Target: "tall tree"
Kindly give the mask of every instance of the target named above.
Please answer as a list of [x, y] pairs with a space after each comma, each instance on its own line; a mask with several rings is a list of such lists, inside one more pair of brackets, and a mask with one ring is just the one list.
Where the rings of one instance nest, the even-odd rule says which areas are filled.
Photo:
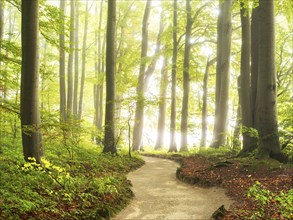
[[163, 59], [163, 63], [161, 71], [160, 88], [159, 110], [157, 133], [157, 139], [155, 147], [155, 150], [159, 150], [163, 148], [164, 140], [165, 128], [166, 108], [166, 96], [168, 81], [167, 63], [167, 59], [165, 56]]
[[75, 13], [75, 6], [74, 1], [70, 1], [70, 47], [68, 61], [68, 78], [67, 83], [68, 81], [67, 90], [67, 118], [71, 118], [72, 117], [73, 99], [73, 65], [74, 47], [74, 33], [75, 33], [74, 29], [75, 17], [74, 19]]
[[39, 0], [27, 0], [21, 2], [21, 9], [22, 13], [21, 17], [22, 55], [21, 84], [21, 116], [22, 138], [24, 157], [25, 161], [29, 161], [31, 157], [36, 159], [39, 164], [43, 152], [42, 151], [40, 125], [39, 96], [39, 26]]
[[250, 63], [251, 40], [250, 33], [250, 25], [249, 8], [245, 8], [244, 4], [242, 1], [240, 10], [241, 22], [242, 38], [241, 53], [241, 57], [240, 80], [240, 90], [239, 94], [240, 100], [241, 114], [243, 141], [243, 152], [248, 152], [254, 149], [253, 144], [254, 140], [251, 136], [251, 132], [248, 130], [252, 128], [252, 123], [251, 100], [251, 89], [250, 82], [251, 84]]
[[269, 156], [278, 158], [281, 153], [279, 140], [277, 115], [276, 88], [275, 51], [275, 41], [274, 8], [274, 0], [259, 0], [259, 16], [258, 18], [260, 23], [259, 28], [260, 29], [259, 36], [259, 63], [257, 87], [256, 108], [257, 112], [256, 117], [257, 123], [257, 127], [259, 134], [259, 139], [258, 156]]
[[142, 35], [141, 56], [141, 60], [139, 72], [138, 82], [136, 90], [137, 94], [136, 108], [135, 113], [135, 118], [133, 132], [132, 151], [139, 150], [142, 144], [141, 142], [143, 129], [143, 123], [144, 117], [143, 119], [144, 99], [144, 81], [146, 65], [145, 62], [145, 58], [147, 57], [148, 41], [148, 23], [150, 12], [151, 0], [147, 0], [144, 13], [142, 27]]
[[116, 48], [116, 39], [115, 35], [116, 29], [116, 0], [108, 1], [107, 31], [106, 62], [106, 103], [105, 128], [104, 147], [103, 152], [107, 152], [116, 153], [117, 149], [116, 150], [115, 135], [115, 82], [116, 60], [116, 54], [115, 56]]
[[221, 146], [225, 145], [227, 128], [228, 110], [229, 86], [229, 71], [230, 65], [231, 43], [231, 39], [232, 29], [231, 20], [232, 0], [226, 0], [224, 1], [220, 0], [220, 11], [218, 19], [217, 30], [218, 35], [217, 44], [217, 55], [216, 78], [216, 90], [215, 111], [215, 115], [214, 130], [213, 139], [211, 147], [217, 148]]
[[[98, 28], [95, 32], [95, 40], [96, 44], [95, 57], [95, 76], [97, 80], [97, 82], [94, 86], [94, 94], [95, 114], [95, 118], [94, 122], [97, 128], [101, 129], [102, 124], [103, 106], [103, 84], [102, 77], [104, 65], [103, 59], [104, 53], [104, 45], [102, 42], [102, 36], [101, 38], [102, 32], [103, 4], [103, 0], [100, 1], [99, 15], [99, 19]], [[96, 4], [96, 7], [95, 12], [97, 16], [98, 14], [98, 4]]]
[[79, 121], [81, 119], [83, 102], [84, 90], [85, 77], [86, 63], [86, 51], [87, 43], [86, 45], [87, 40], [88, 24], [88, 0], [86, 2], [85, 10], [84, 33], [83, 39], [82, 54], [82, 74], [81, 78], [80, 95], [78, 113], [78, 117]]
[[175, 135], [176, 129], [176, 87], [177, 75], [176, 77], [177, 71], [177, 57], [178, 51], [177, 30], [177, 0], [174, 0], [173, 5], [173, 27], [172, 31], [173, 31], [172, 35], [173, 39], [173, 43], [172, 62], [172, 76], [171, 83], [172, 81], [171, 90], [171, 105], [170, 126], [170, 142], [169, 151], [172, 152], [177, 152], [176, 139]]
[[74, 41], [74, 48], [75, 46], [74, 53], [74, 78], [73, 97], [73, 112], [74, 118], [78, 119], [78, 100], [79, 74], [79, 2], [77, 1], [75, 1], [75, 16]]
[[181, 115], [181, 142], [180, 151], [184, 151], [188, 150], [187, 144], [188, 120], [188, 115], [189, 97], [189, 93], [190, 81], [189, 70], [191, 43], [190, 44], [191, 36], [192, 22], [191, 9], [191, 5], [190, 0], [186, 0], [186, 5], [187, 21], [186, 25], [185, 42], [184, 58], [183, 71], [183, 95]]
[[208, 84], [209, 70], [211, 65], [212, 65], [216, 62], [216, 58], [212, 59], [211, 61], [209, 57], [208, 57], [206, 65], [204, 77], [203, 82], [203, 93], [202, 98], [203, 102], [202, 107], [202, 128], [200, 145], [201, 147], [205, 147], [206, 146], [206, 142], [207, 124], [207, 100]]
[[[255, 4], [252, 11], [251, 20], [251, 52], [251, 77], [250, 81], [251, 86], [250, 93], [251, 99], [250, 104], [251, 108], [251, 112], [252, 128], [257, 129], [256, 112], [256, 103], [258, 78], [259, 56], [259, 36], [260, 32], [259, 27], [259, 18], [258, 20], [259, 8]], [[256, 136], [255, 138], [251, 137], [251, 141], [249, 145], [245, 145], [242, 150], [240, 154], [243, 155], [257, 148], [258, 145]]]
[[[4, 9], [3, 4], [4, 4], [1, 0], [0, 2], [0, 52], [1, 54], [2, 42], [3, 35], [4, 23]], [[0, 62], [0, 71], [1, 69], [1, 60]]]
[[61, 23], [60, 24], [60, 28], [59, 43], [60, 47], [59, 48], [59, 76], [60, 96], [60, 117], [61, 121], [64, 121], [66, 118], [66, 97], [65, 78], [65, 33], [64, 35], [65, 29], [64, 18], [65, 10], [65, 6], [66, 0], [62, 0], [64, 1], [60, 1], [60, 19]]

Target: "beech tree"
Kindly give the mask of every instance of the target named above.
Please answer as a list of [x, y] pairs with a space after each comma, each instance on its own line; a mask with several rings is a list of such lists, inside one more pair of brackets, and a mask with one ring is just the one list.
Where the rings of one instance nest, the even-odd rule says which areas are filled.
[[59, 80], [60, 94], [59, 92], [60, 100], [60, 117], [61, 121], [64, 121], [66, 118], [66, 97], [65, 78], [65, 36], [64, 32], [65, 32], [64, 22], [65, 6], [66, 0], [62, 0], [64, 1], [60, 1], [60, 19], [62, 22], [60, 23], [60, 27], [59, 44], [60, 44], [59, 51]]
[[232, 31], [231, 24], [231, 20], [232, 0], [220, 1], [220, 13], [218, 18], [217, 29], [218, 36], [217, 43], [217, 55], [216, 78], [216, 86], [215, 115], [214, 130], [213, 139], [211, 147], [217, 148], [224, 145], [226, 141], [227, 131], [228, 108], [229, 80], [230, 57], [231, 51], [231, 37]]
[[70, 1], [70, 43], [70, 47], [68, 59], [68, 67], [67, 86], [67, 106], [66, 104], [67, 110], [67, 119], [69, 119], [72, 117], [73, 103], [73, 68], [74, 48], [74, 36], [75, 30], [74, 32], [75, 16], [75, 5], [74, 1]]
[[171, 104], [170, 125], [170, 141], [169, 152], [177, 152], [176, 139], [175, 140], [176, 124], [176, 87], [177, 75], [176, 77], [177, 71], [177, 56], [178, 52], [177, 31], [177, 24], [178, 26], [177, 17], [177, 0], [174, 0], [173, 5], [173, 26], [172, 33], [173, 41], [172, 62], [171, 83]]
[[115, 82], [116, 60], [116, 54], [115, 56], [116, 48], [116, 39], [115, 35], [116, 29], [116, 0], [108, 1], [108, 13], [107, 20], [106, 55], [106, 97], [105, 120], [105, 126], [104, 147], [103, 152], [107, 152], [116, 153], [117, 149], [116, 150], [115, 133]]
[[85, 12], [85, 17], [83, 42], [82, 51], [82, 73], [81, 78], [80, 95], [79, 99], [78, 116], [78, 120], [81, 120], [82, 112], [83, 101], [84, 93], [85, 76], [86, 72], [86, 55], [87, 43], [88, 25], [88, 0], [86, 1]]
[[185, 43], [184, 55], [183, 74], [183, 97], [182, 101], [181, 120], [181, 142], [180, 151], [184, 151], [188, 150], [187, 143], [188, 121], [188, 117], [189, 89], [190, 85], [189, 66], [190, 58], [191, 42], [190, 44], [191, 34], [192, 24], [191, 7], [190, 0], [186, 0], [186, 10], [187, 20], [186, 24]]
[[143, 95], [144, 89], [143, 90], [144, 84], [144, 79], [146, 66], [145, 62], [144, 58], [145, 59], [147, 55], [148, 43], [148, 21], [150, 13], [151, 0], [147, 0], [144, 13], [142, 25], [142, 35], [141, 56], [141, 60], [139, 72], [138, 82], [136, 90], [137, 94], [136, 108], [135, 113], [135, 118], [133, 132], [132, 151], [139, 150], [142, 144], [141, 142], [143, 129], [143, 123], [144, 117], [143, 119], [144, 103], [144, 93]]
[[40, 126], [39, 95], [39, 0], [26, 0], [21, 2], [21, 37], [22, 52], [21, 85], [21, 102], [20, 111], [21, 117], [22, 139], [24, 158], [26, 161], [30, 161], [30, 158], [35, 158], [37, 163], [40, 163], [43, 154], [42, 147], [42, 139], [40, 130]]
[[256, 112], [257, 129], [259, 134], [258, 156], [269, 156], [278, 158], [281, 154], [280, 147], [278, 129], [277, 111], [276, 88], [276, 80], [275, 57], [275, 32], [274, 9], [274, 0], [259, 0], [259, 12], [258, 16], [259, 22], [259, 47], [258, 45], [259, 54], [258, 61], [259, 63], [257, 85]]
[[253, 125], [252, 115], [251, 98], [251, 77], [250, 66], [251, 42], [250, 37], [251, 39], [249, 9], [250, 8], [246, 8], [242, 2], [240, 11], [241, 21], [242, 39], [241, 52], [240, 85], [240, 103], [242, 128], [243, 142], [243, 152], [248, 152], [254, 149], [254, 139], [251, 134], [250, 130], [252, 129]]
[[167, 59], [165, 56], [163, 59], [163, 65], [161, 70], [160, 89], [159, 109], [158, 124], [157, 131], [158, 131], [156, 144], [155, 146], [155, 150], [159, 150], [163, 148], [164, 141], [166, 114], [166, 97], [168, 81], [168, 72], [166, 66], [167, 68]]

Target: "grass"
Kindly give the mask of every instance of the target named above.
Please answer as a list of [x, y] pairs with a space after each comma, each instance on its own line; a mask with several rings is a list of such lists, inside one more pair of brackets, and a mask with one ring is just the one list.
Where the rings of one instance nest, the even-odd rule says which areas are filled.
[[144, 162], [138, 154], [133, 154], [132, 158], [128, 157], [127, 152], [121, 151], [118, 155], [102, 154], [101, 149], [94, 145], [87, 143], [82, 147], [75, 148], [73, 159], [69, 160], [66, 154], [66, 149], [54, 146], [47, 146], [45, 150], [46, 156], [41, 166], [35, 163], [24, 163], [21, 146], [2, 146], [2, 152], [0, 155], [0, 219], [73, 219], [92, 219], [109, 218], [123, 208], [133, 196], [130, 183], [126, 178], [126, 174], [130, 171], [140, 167]]

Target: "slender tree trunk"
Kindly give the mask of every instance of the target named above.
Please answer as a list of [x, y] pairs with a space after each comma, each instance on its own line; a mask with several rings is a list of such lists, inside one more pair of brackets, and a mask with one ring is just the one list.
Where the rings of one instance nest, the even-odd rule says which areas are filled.
[[103, 73], [105, 72], [105, 58], [104, 54], [105, 54], [106, 41], [106, 37], [104, 35], [104, 38], [102, 50], [101, 70], [101, 74], [99, 88], [98, 86], [99, 94], [99, 106], [100, 110], [99, 113], [98, 128], [101, 129], [103, 124], [103, 120], [104, 110], [104, 77]]
[[265, 156], [270, 156], [279, 159], [278, 157], [281, 155], [278, 131], [276, 91], [276, 86], [275, 53], [275, 40], [274, 17], [274, 0], [259, 0], [259, 20], [260, 24], [259, 47], [259, 65], [257, 89], [257, 103], [256, 107], [257, 113], [256, 117], [259, 135], [259, 142], [258, 155], [262, 157]]
[[181, 121], [181, 142], [180, 151], [187, 151], [188, 149], [187, 135], [188, 131], [188, 117], [189, 97], [189, 91], [190, 81], [189, 70], [190, 54], [191, 46], [190, 42], [191, 34], [192, 22], [191, 11], [191, 7], [190, 0], [186, 0], [186, 4], [187, 22], [186, 27], [185, 42], [185, 46], [183, 72], [183, 93]]
[[220, 6], [221, 12], [218, 19], [218, 34], [217, 57], [216, 80], [216, 102], [215, 115], [214, 134], [212, 143], [211, 147], [217, 148], [225, 145], [226, 140], [228, 112], [229, 86], [229, 71], [230, 65], [231, 43], [231, 38], [232, 30], [231, 19], [232, 1], [230, 0], [223, 1], [225, 2], [220, 1]]
[[24, 157], [25, 161], [31, 161], [31, 158], [35, 158], [37, 163], [40, 163], [41, 157], [43, 155], [41, 141], [40, 123], [39, 98], [39, 36], [38, 38], [39, 30], [39, 0], [27, 0], [26, 1], [22, 1], [21, 6], [22, 15], [21, 22], [22, 44], [22, 58], [21, 81], [21, 116], [22, 138]]
[[134, 123], [133, 134], [132, 149], [133, 151], [140, 150], [142, 143], [142, 137], [143, 123], [144, 117], [143, 119], [144, 103], [144, 88], [143, 90], [144, 85], [145, 69], [146, 69], [145, 58], [147, 57], [148, 41], [148, 24], [149, 16], [150, 12], [151, 0], [147, 0], [147, 1], [144, 13], [142, 28], [142, 36], [141, 57], [141, 61], [138, 80], [137, 89], [136, 87], [137, 97], [135, 115], [135, 119]]
[[242, 115], [241, 110], [242, 103], [241, 102], [242, 99], [241, 98], [242, 95], [240, 94], [244, 91], [241, 90], [241, 76], [239, 76], [237, 80], [238, 94], [238, 103], [236, 117], [236, 121], [234, 129], [233, 139], [232, 144], [232, 148], [236, 150], [239, 150], [241, 146], [241, 142], [239, 138], [240, 134], [242, 121], [241, 116]]
[[[94, 90], [95, 116], [95, 122], [94, 122], [97, 128], [100, 129], [99, 123], [101, 122], [102, 115], [99, 114], [101, 114], [100, 101], [100, 90], [101, 84], [100, 80], [102, 72], [102, 55], [103, 57], [102, 51], [102, 47], [101, 30], [102, 26], [103, 10], [103, 0], [101, 0], [100, 4], [99, 17], [99, 22], [98, 29], [95, 33], [95, 39], [97, 51], [95, 51], [95, 76], [98, 81], [94, 86]], [[97, 3], [96, 5], [96, 15], [98, 16]]]
[[244, 4], [241, 3], [240, 15], [241, 15], [242, 39], [241, 54], [240, 87], [240, 96], [241, 110], [242, 116], [241, 118], [243, 130], [242, 128], [243, 140], [243, 147], [242, 152], [250, 152], [254, 149], [255, 145], [253, 144], [254, 140], [251, 136], [249, 130], [253, 126], [252, 122], [251, 101], [251, 89], [250, 82], [251, 84], [250, 67], [250, 60], [251, 42], [250, 35], [251, 37], [250, 26], [250, 20], [249, 13], [248, 9], [244, 8]]
[[[3, 37], [4, 21], [4, 10], [3, 3], [1, 0], [0, 5], [0, 52], [1, 54], [2, 42]], [[0, 72], [2, 69], [1, 67], [2, 63], [0, 59], [0, 61]]]
[[85, 18], [84, 31], [83, 41], [82, 58], [82, 70], [81, 83], [80, 94], [79, 107], [78, 114], [78, 118], [80, 121], [82, 114], [82, 107], [83, 103], [84, 87], [85, 78], [86, 56], [86, 51], [87, 43], [86, 45], [87, 40], [88, 24], [88, 0], [86, 2]]
[[[3, 36], [3, 32], [4, 22], [3, 21], [4, 17], [3, 2], [0, 2], [0, 53], [1, 55], [2, 42]], [[2, 130], [1, 128], [3, 127], [2, 120], [2, 111], [0, 111], [0, 127], [1, 125], [0, 132], [0, 153], [2, 153], [2, 136], [3, 138]], [[0, 91], [1, 89], [3, 94], [4, 92], [5, 87], [4, 83], [0, 83]], [[4, 74], [2, 72], [2, 63], [0, 59], [0, 69], [1, 79]], [[0, 104], [2, 105], [4, 93], [3, 95], [1, 93], [0, 100]], [[5, 80], [6, 79], [2, 80], [5, 81]]]
[[65, 37], [64, 33], [65, 31], [64, 22], [65, 6], [66, 0], [61, 0], [60, 3], [60, 20], [62, 21], [60, 24], [60, 29], [61, 33], [59, 36], [60, 45], [59, 52], [59, 76], [60, 96], [60, 121], [64, 121], [66, 118], [66, 97], [65, 78], [65, 47], [64, 43], [65, 41]]
[[[258, 17], [259, 11], [259, 7], [254, 7], [252, 11], [251, 22], [251, 107], [252, 127], [257, 130], [256, 113], [256, 102], [258, 78], [259, 53], [259, 46], [258, 48], [259, 42], [259, 33], [260, 35], [259, 28], [259, 21]], [[257, 138], [254, 138], [250, 148], [251, 149], [245, 148], [245, 150], [251, 150], [256, 149], [258, 145], [258, 141]], [[243, 148], [243, 151], [240, 153], [245, 153]]]
[[79, 69], [79, 4], [78, 6], [79, 2], [77, 0], [75, 3], [75, 21], [74, 40], [75, 47], [74, 52], [75, 52], [74, 57], [74, 68], [75, 72], [74, 77], [73, 99], [73, 114], [74, 118], [78, 119], [78, 95]]
[[69, 119], [72, 117], [73, 101], [73, 64], [74, 46], [74, 24], [75, 18], [74, 20], [75, 12], [75, 7], [74, 1], [70, 1], [70, 48], [68, 60], [68, 80], [67, 91], [68, 89], [67, 96], [67, 119]]
[[172, 80], [171, 91], [171, 105], [170, 126], [170, 141], [169, 152], [177, 152], [176, 139], [175, 135], [176, 129], [176, 86], [177, 62], [178, 47], [177, 36], [177, 0], [174, 0], [173, 5], [173, 43], [172, 64], [172, 77], [171, 82]]
[[116, 54], [115, 56], [116, 48], [116, 40], [115, 36], [116, 26], [116, 0], [111, 0], [113, 1], [108, 1], [108, 6], [107, 29], [107, 36], [106, 59], [106, 101], [105, 130], [104, 147], [103, 152], [107, 152], [116, 153], [117, 149], [116, 150], [115, 135], [115, 79]]
[[206, 142], [207, 124], [207, 98], [208, 86], [207, 88], [208, 83], [209, 71], [210, 66], [214, 64], [216, 62], [216, 58], [209, 60], [209, 56], [207, 60], [206, 67], [203, 82], [203, 94], [202, 98], [203, 102], [202, 109], [202, 128], [200, 145], [201, 147], [205, 147], [206, 146]]
[[160, 93], [159, 108], [159, 113], [157, 133], [158, 134], [156, 143], [155, 148], [155, 150], [159, 150], [163, 148], [164, 142], [165, 128], [166, 108], [166, 97], [168, 81], [168, 76], [166, 66], [167, 68], [167, 59], [168, 58], [164, 57], [163, 64], [161, 71]]

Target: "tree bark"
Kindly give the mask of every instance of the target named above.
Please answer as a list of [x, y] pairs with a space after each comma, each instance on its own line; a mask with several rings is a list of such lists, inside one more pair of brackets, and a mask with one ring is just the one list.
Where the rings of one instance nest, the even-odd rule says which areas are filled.
[[206, 146], [206, 142], [207, 124], [207, 89], [208, 91], [207, 87], [208, 83], [209, 71], [210, 66], [214, 64], [216, 62], [216, 58], [209, 60], [209, 56], [207, 60], [206, 67], [203, 82], [203, 94], [202, 98], [203, 102], [202, 109], [202, 128], [200, 145], [201, 147], [205, 147]]
[[177, 152], [176, 139], [175, 135], [176, 129], [176, 93], [177, 75], [176, 77], [177, 71], [177, 56], [178, 52], [177, 31], [177, 0], [174, 0], [173, 5], [173, 42], [172, 63], [172, 77], [171, 82], [172, 80], [171, 91], [171, 105], [170, 126], [170, 141], [169, 152]]
[[187, 151], [188, 149], [187, 135], [188, 129], [188, 118], [189, 96], [189, 90], [190, 82], [189, 69], [190, 55], [191, 45], [190, 41], [191, 35], [192, 22], [191, 11], [191, 7], [190, 0], [186, 0], [186, 6], [187, 20], [185, 38], [184, 62], [183, 67], [183, 95], [181, 115], [181, 142], [180, 151]]
[[21, 117], [22, 139], [24, 158], [27, 161], [31, 161], [31, 158], [35, 158], [36, 162], [39, 164], [43, 155], [41, 140], [40, 124], [39, 97], [39, 26], [39, 0], [27, 0], [21, 2], [21, 9], [22, 13], [21, 20], [21, 30], [22, 36], [21, 40], [22, 44], [22, 57], [21, 80]]
[[87, 40], [88, 24], [88, 0], [86, 2], [85, 18], [84, 31], [83, 41], [82, 58], [82, 74], [81, 79], [80, 96], [79, 104], [78, 115], [78, 120], [81, 120], [82, 112], [83, 99], [84, 93], [85, 74], [86, 64], [86, 51], [87, 43], [86, 45]]
[[[95, 76], [98, 81], [94, 86], [94, 95], [95, 113], [95, 117], [94, 123], [97, 128], [97, 129], [101, 129], [102, 125], [102, 119], [103, 113], [102, 115], [103, 105], [103, 91], [100, 89], [103, 88], [103, 82], [101, 79], [101, 74], [102, 76], [104, 70], [103, 69], [104, 63], [103, 65], [104, 47], [104, 43], [102, 46], [102, 38], [101, 36], [103, 12], [103, 0], [101, 0], [100, 4], [99, 15], [99, 23], [98, 28], [95, 33], [95, 39], [97, 51], [95, 51]], [[97, 3], [96, 5], [96, 14], [98, 17]]]
[[211, 147], [217, 148], [221, 146], [225, 145], [226, 140], [228, 108], [229, 90], [229, 69], [230, 65], [231, 43], [231, 36], [232, 30], [231, 19], [232, 1], [230, 0], [223, 1], [225, 2], [220, 1], [220, 6], [221, 12], [218, 19], [218, 32], [217, 55], [216, 80], [216, 101], [215, 114], [214, 133], [212, 142]]
[[278, 159], [278, 156], [281, 155], [278, 131], [276, 91], [276, 84], [275, 55], [275, 40], [274, 17], [274, 0], [259, 0], [259, 20], [260, 24], [259, 41], [259, 65], [257, 89], [257, 103], [256, 107], [257, 113], [256, 117], [259, 136], [259, 142], [258, 155], [262, 157], [270, 156]]
[[74, 78], [73, 99], [73, 115], [75, 119], [77, 119], [79, 118], [78, 113], [78, 100], [79, 74], [79, 4], [78, 6], [79, 2], [77, 1], [75, 1], [75, 19], [74, 40], [75, 47], [74, 50], [74, 73], [75, 71]]
[[[257, 130], [256, 113], [256, 103], [258, 76], [259, 55], [259, 46], [258, 48], [259, 42], [259, 33], [260, 35], [259, 28], [259, 21], [258, 17], [259, 11], [259, 7], [254, 7], [252, 11], [251, 22], [251, 107], [252, 127]], [[257, 148], [258, 144], [258, 142], [257, 138], [254, 138], [253, 143], [251, 143], [251, 148], [246, 150], [252, 150]], [[240, 153], [247, 153], [244, 150]]]
[[[0, 53], [1, 55], [2, 41], [3, 37], [4, 21], [4, 10], [3, 3], [1, 0], [0, 5]], [[1, 69], [1, 65], [2, 63], [0, 59], [0, 72], [2, 68]]]
[[254, 139], [255, 138], [251, 137], [250, 130], [253, 126], [252, 120], [251, 103], [251, 89], [250, 82], [251, 84], [250, 65], [251, 44], [250, 33], [250, 21], [249, 12], [248, 8], [244, 8], [244, 3], [241, 3], [240, 15], [241, 17], [242, 36], [241, 55], [240, 83], [240, 94], [239, 92], [241, 111], [242, 130], [243, 140], [243, 147], [242, 151], [243, 153], [247, 152], [251, 152], [255, 147], [254, 143]]
[[132, 149], [133, 151], [140, 150], [142, 143], [142, 138], [144, 115], [143, 110], [144, 112], [144, 81], [146, 65], [145, 62], [145, 58], [147, 57], [148, 41], [148, 24], [149, 16], [150, 12], [151, 0], [147, 0], [145, 8], [142, 26], [142, 35], [141, 56], [141, 60], [139, 74], [137, 88], [136, 87], [137, 97], [135, 115], [135, 119], [134, 123], [133, 134]]
[[61, 0], [60, 3], [60, 20], [62, 21], [60, 24], [60, 30], [61, 32], [59, 36], [60, 45], [59, 52], [59, 76], [60, 96], [60, 121], [64, 121], [66, 118], [66, 97], [65, 78], [65, 47], [64, 43], [65, 41], [65, 37], [64, 33], [65, 31], [64, 22], [65, 6], [66, 0]]
[[104, 147], [103, 152], [107, 152], [116, 153], [117, 149], [116, 150], [115, 135], [115, 82], [116, 60], [116, 54], [115, 56], [116, 48], [116, 40], [115, 36], [116, 26], [116, 0], [111, 0], [113, 1], [108, 1], [108, 8], [107, 27], [107, 31], [106, 64], [106, 103], [105, 128]]
[[168, 76], [166, 66], [167, 68], [167, 62], [166, 57], [164, 57], [163, 64], [161, 71], [160, 91], [159, 110], [158, 124], [157, 131], [157, 139], [155, 147], [155, 150], [159, 150], [163, 148], [164, 142], [165, 128], [166, 108], [166, 96], [168, 81]]
[[68, 119], [72, 118], [73, 102], [73, 64], [74, 46], [74, 24], [75, 18], [74, 20], [75, 12], [74, 1], [70, 1], [70, 48], [68, 60], [68, 73], [67, 98], [67, 119]]

